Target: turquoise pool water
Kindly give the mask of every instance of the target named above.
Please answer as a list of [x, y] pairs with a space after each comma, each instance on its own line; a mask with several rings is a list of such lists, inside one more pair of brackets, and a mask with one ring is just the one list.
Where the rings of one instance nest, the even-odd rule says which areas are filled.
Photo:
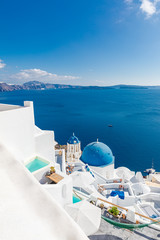
[[81, 201], [79, 198], [74, 195], [73, 196], [73, 203], [76, 203]]
[[34, 159], [34, 160], [30, 162], [26, 165], [27, 169], [31, 172], [33, 172], [42, 168], [48, 165], [49, 164], [37, 158]]

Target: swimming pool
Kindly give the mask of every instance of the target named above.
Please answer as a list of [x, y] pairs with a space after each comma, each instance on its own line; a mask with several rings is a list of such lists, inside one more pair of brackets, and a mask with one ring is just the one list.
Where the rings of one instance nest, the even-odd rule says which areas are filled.
[[73, 203], [76, 203], [81, 201], [81, 199], [80, 199], [76, 196], [73, 194]]
[[27, 164], [25, 165], [26, 167], [31, 173], [44, 167], [48, 165], [50, 163], [45, 160], [41, 159], [37, 157], [31, 161]]

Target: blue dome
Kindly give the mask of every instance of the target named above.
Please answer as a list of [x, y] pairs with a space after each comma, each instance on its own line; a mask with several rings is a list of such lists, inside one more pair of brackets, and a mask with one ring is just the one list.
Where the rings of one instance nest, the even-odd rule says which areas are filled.
[[80, 142], [78, 138], [73, 134], [74, 135], [70, 137], [67, 143], [70, 144], [76, 144]]
[[104, 167], [106, 166], [114, 163], [114, 157], [111, 150], [108, 146], [103, 143], [99, 142], [95, 142], [88, 144], [84, 149], [81, 158], [81, 159], [84, 163], [89, 165], [92, 166], [100, 167]]

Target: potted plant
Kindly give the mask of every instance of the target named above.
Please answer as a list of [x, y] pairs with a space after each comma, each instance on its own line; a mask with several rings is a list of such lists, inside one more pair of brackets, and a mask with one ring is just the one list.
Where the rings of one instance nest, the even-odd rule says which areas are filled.
[[111, 207], [113, 208], [109, 209], [109, 214], [110, 212], [113, 216], [117, 217], [119, 215], [119, 211], [117, 207]]
[[50, 174], [55, 173], [55, 168], [56, 167], [52, 166], [50, 168]]

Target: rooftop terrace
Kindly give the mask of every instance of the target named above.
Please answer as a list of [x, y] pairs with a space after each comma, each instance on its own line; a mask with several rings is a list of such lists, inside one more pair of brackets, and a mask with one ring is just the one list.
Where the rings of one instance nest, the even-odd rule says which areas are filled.
[[23, 108], [23, 106], [15, 105], [1, 104], [0, 105], [0, 112], [5, 111], [16, 109], [21, 108]]

